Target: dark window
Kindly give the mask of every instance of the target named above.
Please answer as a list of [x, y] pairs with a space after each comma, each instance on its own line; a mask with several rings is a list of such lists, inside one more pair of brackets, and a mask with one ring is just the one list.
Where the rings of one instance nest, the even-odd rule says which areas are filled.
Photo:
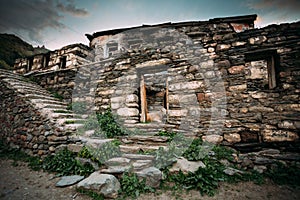
[[113, 55], [118, 49], [118, 43], [116, 42], [108, 42], [106, 45], [106, 50], [105, 54], [106, 53], [105, 57], [108, 57]]
[[47, 68], [49, 66], [50, 58], [50, 54], [48, 53], [44, 55], [43, 58], [43, 68]]
[[33, 65], [33, 61], [34, 59], [35, 58], [31, 57], [29, 59], [28, 57], [27, 66], [27, 72], [31, 71]]
[[60, 68], [62, 69], [66, 68], [66, 66], [67, 56], [62, 56], [60, 59]]
[[246, 76], [247, 79], [252, 79], [252, 83], [253, 87], [262, 87], [268, 89], [274, 89], [277, 85], [277, 81], [278, 65], [279, 61], [278, 56], [276, 50], [266, 50], [264, 51], [260, 51], [250, 52], [245, 55], [246, 66], [248, 70], [248, 74]]

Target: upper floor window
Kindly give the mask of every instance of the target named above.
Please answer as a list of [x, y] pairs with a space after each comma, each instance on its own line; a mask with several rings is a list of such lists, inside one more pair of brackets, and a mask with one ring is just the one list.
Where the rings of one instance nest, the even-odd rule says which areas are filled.
[[106, 58], [112, 56], [118, 49], [118, 43], [113, 41], [111, 41], [106, 44], [106, 48], [104, 52], [104, 57]]
[[43, 68], [47, 68], [49, 66], [50, 58], [50, 53], [48, 53], [44, 55], [43, 58]]
[[60, 68], [62, 69], [66, 68], [67, 56], [62, 56], [60, 59]]
[[27, 64], [27, 72], [30, 72], [32, 69], [32, 67], [34, 63], [34, 57], [30, 57], [29, 59], [28, 57]]
[[261, 88], [266, 89], [274, 89], [277, 85], [277, 74], [278, 56], [276, 50], [267, 50], [263, 51], [257, 51], [248, 53], [245, 55], [246, 67], [248, 69], [248, 73], [246, 74], [246, 78], [252, 80], [249, 88], [253, 88], [257, 89]]

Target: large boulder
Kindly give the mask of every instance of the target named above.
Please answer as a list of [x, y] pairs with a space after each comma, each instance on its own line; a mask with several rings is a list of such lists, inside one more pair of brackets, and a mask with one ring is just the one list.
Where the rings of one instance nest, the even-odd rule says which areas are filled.
[[179, 158], [178, 158], [176, 163], [171, 167], [169, 171], [172, 173], [175, 173], [181, 171], [185, 174], [188, 174], [190, 172], [195, 172], [200, 168], [198, 167], [204, 168], [206, 167], [204, 163], [201, 161], [189, 161], [186, 159], [182, 157], [181, 157]]
[[146, 179], [146, 185], [154, 188], [158, 188], [162, 179], [162, 172], [158, 169], [154, 167], [151, 167], [147, 168], [137, 172], [136, 173], [140, 180], [141, 179]]
[[120, 191], [120, 184], [116, 177], [112, 175], [106, 174], [102, 174], [99, 172], [94, 172], [87, 178], [83, 180], [77, 184], [77, 188], [81, 189], [90, 190], [102, 195], [107, 198], [117, 198], [118, 194], [119, 189]]

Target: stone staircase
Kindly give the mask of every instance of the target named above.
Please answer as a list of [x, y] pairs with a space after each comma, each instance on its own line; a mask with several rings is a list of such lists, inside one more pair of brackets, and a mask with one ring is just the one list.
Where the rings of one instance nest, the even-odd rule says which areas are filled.
[[46, 118], [50, 119], [51, 122], [55, 123], [57, 127], [60, 131], [71, 132], [75, 131], [79, 127], [83, 126], [82, 120], [83, 120], [82, 116], [72, 113], [72, 111], [68, 110], [68, 104], [61, 101], [56, 98], [49, 92], [35, 83], [25, 78], [10, 71], [6, 70], [0, 69], [0, 79], [5, 83], [7, 87], [13, 90], [19, 94], [23, 98], [33, 106], [39, 110]]
[[190, 134], [190, 133], [183, 130], [177, 130], [175, 125], [163, 123], [159, 123], [155, 122], [157, 123], [146, 123], [130, 124], [126, 124], [126, 128], [133, 131], [135, 134], [133, 135], [120, 137], [119, 139], [121, 143], [120, 147], [122, 152], [129, 153], [146, 152], [158, 150], [160, 147], [165, 148], [167, 148], [169, 140], [169, 137], [162, 136], [158, 136], [159, 131], [178, 132], [185, 135], [187, 137], [194, 138], [195, 136], [194, 134]]
[[160, 147], [165, 148], [167, 147], [168, 137], [160, 136], [137, 135], [132, 136], [124, 136], [118, 139], [121, 141], [120, 150], [125, 153], [129, 153], [148, 152], [158, 150]]
[[[15, 91], [22, 98], [35, 108], [39, 110], [41, 114], [54, 123], [57, 128], [62, 132], [67, 132], [74, 140], [79, 142], [79, 145], [73, 144], [76, 146], [74, 151], [78, 151], [83, 145], [88, 145], [94, 148], [98, 148], [105, 143], [112, 141], [114, 139], [106, 139], [93, 137], [88, 133], [92, 131], [85, 131], [85, 133], [81, 135], [74, 134], [78, 128], [83, 127], [86, 116], [74, 113], [70, 110], [68, 110], [68, 104], [54, 97], [50, 92], [33, 82], [19, 75], [7, 70], [0, 69], [0, 78], [2, 82], [4, 82], [7, 87]], [[164, 125], [158, 124], [136, 124], [128, 128], [136, 128], [139, 130], [137, 135], [125, 136], [117, 138], [121, 141], [120, 149], [121, 153], [120, 157], [113, 158], [105, 162], [105, 167], [101, 169], [101, 173], [121, 174], [125, 171], [131, 169], [138, 173], [144, 169], [147, 169], [153, 167], [154, 156], [140, 154], [140, 152], [144, 152], [156, 150], [160, 147], [167, 148], [168, 137], [160, 136], [155, 136], [158, 130], [162, 130]]]

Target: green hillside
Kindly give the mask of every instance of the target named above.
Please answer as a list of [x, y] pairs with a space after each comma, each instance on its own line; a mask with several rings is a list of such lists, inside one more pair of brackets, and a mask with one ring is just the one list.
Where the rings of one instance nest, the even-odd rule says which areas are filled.
[[41, 53], [45, 53], [50, 51], [46, 49], [42, 47], [43, 48], [35, 48], [31, 45], [14, 35], [10, 34], [0, 34], [0, 68], [8, 69], [12, 69], [15, 59], [29, 56]]

